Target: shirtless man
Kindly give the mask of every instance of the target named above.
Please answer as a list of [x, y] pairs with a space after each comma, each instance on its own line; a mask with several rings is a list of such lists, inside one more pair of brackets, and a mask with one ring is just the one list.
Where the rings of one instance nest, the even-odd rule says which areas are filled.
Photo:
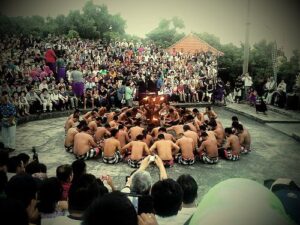
[[136, 141], [132, 141], [124, 146], [122, 147], [121, 154], [127, 150], [130, 149], [131, 153], [128, 159], [128, 164], [133, 168], [138, 168], [145, 155], [149, 155], [150, 153], [149, 149], [146, 143], [143, 142], [143, 135], [141, 134], [137, 136]]
[[209, 127], [210, 125], [211, 129], [214, 133], [217, 141], [218, 147], [222, 147], [224, 143], [225, 139], [225, 135], [224, 131], [221, 126], [218, 126], [217, 122], [213, 119], [209, 122]]
[[160, 127], [154, 127], [151, 132], [151, 134], [153, 138], [157, 138]]
[[166, 126], [170, 126], [178, 124], [180, 118], [179, 113], [172, 108], [171, 109], [170, 107], [169, 112], [165, 117], [165, 124]]
[[206, 110], [204, 114], [204, 115], [208, 115], [206, 116], [210, 119], [209, 120], [213, 118], [214, 119], [218, 118], [217, 117], [217, 115], [213, 109], [212, 110], [210, 106], [208, 106], [207, 105]]
[[167, 128], [167, 131], [171, 131], [171, 130], [175, 131], [176, 136], [179, 136], [179, 134], [184, 132], [183, 127], [183, 125], [179, 124], [180, 125], [175, 125], [171, 127]]
[[118, 116], [117, 115], [113, 116], [113, 119], [109, 121], [108, 119], [110, 127], [113, 128], [113, 129], [118, 127], [119, 125], [118, 121], [117, 123], [118, 119]]
[[79, 116], [77, 115], [75, 116], [74, 116], [69, 119], [68, 120], [65, 125], [65, 132], [66, 134], [71, 127], [75, 127], [76, 124], [79, 120]]
[[96, 143], [101, 144], [99, 143], [103, 142], [105, 137], [109, 137], [111, 135], [109, 131], [110, 127], [109, 124], [105, 124], [105, 125], [106, 126], [102, 127], [103, 126], [97, 127], [97, 129], [94, 135], [94, 140], [95, 138]]
[[138, 135], [143, 133], [144, 128], [140, 127], [140, 123], [138, 122], [137, 121], [136, 126], [131, 127], [128, 132], [129, 136], [131, 140], [136, 140], [136, 138]]
[[109, 164], [115, 164], [121, 161], [122, 157], [120, 152], [121, 148], [121, 146], [120, 141], [116, 138], [118, 133], [118, 131], [117, 129], [113, 129], [109, 132], [111, 132], [111, 138], [105, 139], [104, 143], [103, 154], [103, 162]]
[[196, 121], [199, 125], [200, 127], [204, 122], [204, 113], [200, 112], [199, 111], [198, 109], [194, 108], [192, 111], [194, 116], [196, 117], [195, 119]]
[[91, 133], [94, 134], [96, 134], [94, 133], [98, 130], [97, 129], [101, 124], [101, 119], [102, 119], [101, 117], [97, 117], [96, 119], [89, 122], [88, 125], [89, 128]]
[[197, 133], [199, 130], [199, 125], [200, 124], [196, 123], [195, 119], [192, 115], [188, 115], [186, 118], [186, 120], [187, 120], [185, 124], [188, 125], [189, 125], [190, 129], [195, 132]]
[[156, 150], [159, 157], [163, 160], [165, 167], [170, 167], [174, 165], [173, 156], [174, 155], [176, 155], [179, 150], [179, 146], [178, 146], [171, 141], [169, 140], [165, 140], [163, 134], [159, 134], [158, 137], [158, 141], [157, 141], [151, 146], [150, 151], [152, 153]]
[[130, 143], [130, 139], [125, 127], [123, 125], [119, 125], [118, 127], [119, 131], [116, 137], [120, 142], [121, 148], [123, 148], [129, 141]]
[[235, 135], [233, 133], [232, 128], [225, 128], [225, 134], [227, 138], [226, 141], [225, 148], [223, 152], [225, 158], [232, 161], [236, 161], [239, 160], [240, 156], [241, 147], [240, 145], [239, 138]]
[[194, 150], [195, 148], [193, 139], [189, 137], [184, 136], [182, 132], [179, 136], [180, 137], [176, 142], [176, 146], [177, 144], [180, 148], [181, 153], [178, 153], [175, 158], [178, 163], [185, 165], [190, 165], [194, 164], [195, 161], [194, 156]]
[[81, 132], [81, 130], [82, 128], [87, 126], [86, 121], [82, 120], [83, 121], [80, 121], [76, 128], [74, 127], [70, 128], [67, 133], [65, 138], [64, 147], [65, 145], [65, 150], [70, 153], [73, 153], [74, 138], [77, 133]]
[[76, 156], [77, 159], [81, 159], [85, 160], [93, 158], [99, 155], [100, 154], [100, 150], [94, 140], [91, 134], [88, 133], [89, 129], [87, 125], [86, 127], [82, 128], [82, 131], [74, 136], [74, 145], [73, 152]]
[[86, 120], [87, 124], [88, 123], [98, 117], [99, 117], [99, 115], [97, 111], [98, 111], [96, 107], [95, 109], [94, 109], [91, 111], [90, 111], [83, 115], [83, 119]]
[[207, 133], [206, 132], [202, 132], [201, 135], [201, 137], [203, 141], [201, 144], [200, 148], [198, 149], [199, 155], [200, 161], [201, 159], [204, 163], [213, 164], [214, 164], [218, 162], [218, 149], [217, 142], [209, 138]]
[[242, 124], [238, 124], [237, 129], [237, 134], [239, 138], [239, 140], [241, 147], [241, 153], [246, 154], [250, 152], [251, 152], [250, 145], [251, 147], [251, 137], [247, 129], [244, 128]]
[[161, 134], [163, 134], [165, 138], [165, 140], [170, 140], [174, 142], [176, 142], [176, 140], [172, 134], [167, 133], [167, 131], [165, 127], [160, 127], [158, 131], [158, 135]]
[[151, 146], [153, 139], [153, 137], [149, 134], [149, 130], [144, 130], [143, 133], [143, 142], [145, 142], [149, 148]]
[[[217, 142], [217, 141], [214, 131], [207, 131], [207, 126], [205, 125], [201, 125], [200, 128], [200, 133], [203, 134], [201, 133], [206, 132], [208, 134], [208, 138], [216, 142]], [[202, 138], [200, 136], [200, 142], [202, 142]]]
[[189, 125], [184, 125], [183, 127], [184, 133], [183, 131], [184, 136], [189, 137], [193, 139], [195, 149], [194, 149], [195, 151], [197, 147], [198, 149], [199, 139], [198, 134], [190, 129]]

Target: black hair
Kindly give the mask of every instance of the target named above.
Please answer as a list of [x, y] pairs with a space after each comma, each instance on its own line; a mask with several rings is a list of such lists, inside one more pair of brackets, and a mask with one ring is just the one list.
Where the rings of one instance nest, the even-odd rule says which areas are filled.
[[107, 123], [103, 126], [108, 129], [112, 127], [109, 125], [111, 124]]
[[232, 128], [228, 127], [226, 128], [225, 129], [225, 133], [230, 134], [232, 134], [233, 133]]
[[14, 157], [10, 157], [8, 160], [7, 167], [7, 171], [11, 173], [15, 173], [17, 172], [17, 168], [22, 166], [22, 162], [21, 158], [17, 156], [12, 156]]
[[181, 187], [183, 191], [183, 203], [188, 204], [190, 204], [194, 202], [197, 197], [198, 186], [195, 180], [191, 175], [187, 174], [182, 174], [177, 180], [178, 183]]
[[242, 124], [238, 124], [237, 127], [237, 129], [243, 131], [244, 129], [243, 125]]
[[71, 165], [67, 164], [63, 165], [61, 165], [57, 167], [56, 172], [56, 177], [62, 182], [68, 182], [69, 179], [73, 172], [72, 173], [72, 169]]
[[199, 127], [201, 131], [206, 131], [207, 127], [206, 125], [202, 125]]
[[171, 107], [169, 110], [170, 113], [173, 113], [174, 111], [173, 107], [172, 109]]
[[72, 211], [79, 212], [85, 211], [92, 202], [93, 200], [99, 196], [101, 196], [105, 193], [107, 193], [107, 189], [101, 187], [95, 176], [91, 174], [84, 174], [81, 176], [76, 180], [72, 183], [68, 193], [68, 201], [69, 211], [72, 212]]
[[133, 205], [125, 194], [117, 191], [105, 195], [101, 198], [97, 198], [91, 205], [86, 212], [84, 216], [83, 224], [88, 225], [108, 224], [127, 225], [137, 225], [138, 223], [137, 218], [137, 214]]
[[119, 131], [120, 130], [124, 128], [125, 127], [121, 124], [119, 125], [118, 126]]
[[209, 110], [211, 110], [211, 107], [209, 106], [205, 107]]
[[192, 112], [197, 113], [199, 113], [199, 110], [195, 108], [192, 110]]
[[113, 120], [118, 120], [118, 116], [116, 115], [114, 115], [113, 118]]
[[183, 197], [183, 193], [182, 189], [179, 184], [175, 181], [171, 179], [166, 179], [156, 182], [153, 186], [151, 191], [151, 195], [153, 199], [154, 210], [155, 210], [156, 215], [163, 217], [168, 217], [172, 216], [177, 215], [182, 203]]
[[239, 121], [237, 116], [232, 116], [232, 121]]
[[159, 140], [164, 139], [165, 139], [164, 134], [160, 134], [157, 136]]
[[81, 120], [81, 122], [80, 120], [77, 126], [77, 128], [81, 130], [82, 128], [87, 126], [87, 122], [85, 120]]
[[20, 201], [25, 208], [27, 208], [31, 202], [32, 199], [36, 199], [37, 187], [37, 185], [34, 179], [34, 178], [29, 175], [25, 174], [19, 174], [12, 177], [7, 184], [6, 189], [6, 194], [8, 198], [13, 199]]
[[190, 130], [190, 126], [186, 124], [186, 125], [183, 126], [183, 130], [186, 131]]
[[27, 154], [25, 153], [21, 153], [17, 155], [23, 162], [24, 165], [28, 163], [30, 158], [31, 157]]
[[166, 132], [167, 131], [165, 127], [160, 127], [158, 131], [161, 132]]
[[47, 171], [47, 167], [43, 164], [40, 163], [36, 161], [33, 161], [29, 163], [25, 168], [26, 173], [31, 175], [37, 173], [46, 173]]
[[112, 129], [110, 132], [112, 137], [115, 137], [118, 132], [118, 129]]
[[73, 162], [71, 166], [72, 166], [73, 174], [73, 178], [72, 182], [74, 183], [81, 175], [85, 174], [86, 170], [86, 165], [85, 161], [81, 159], [77, 159], [77, 160]]
[[208, 136], [207, 132], [201, 132], [201, 137], [207, 137]]
[[215, 119], [211, 119], [208, 124], [210, 126], [214, 128], [217, 127], [217, 123]]
[[46, 213], [52, 213], [55, 211], [57, 203], [60, 199], [62, 195], [63, 191], [63, 189], [61, 185], [59, 180], [55, 177], [44, 179], [39, 190], [39, 202], [37, 206], [38, 206], [39, 212]]
[[139, 134], [138, 136], [137, 134], [136, 140], [143, 140], [144, 136], [143, 134]]
[[239, 124], [239, 122], [237, 121], [233, 121], [232, 124], [232, 128], [237, 128]]

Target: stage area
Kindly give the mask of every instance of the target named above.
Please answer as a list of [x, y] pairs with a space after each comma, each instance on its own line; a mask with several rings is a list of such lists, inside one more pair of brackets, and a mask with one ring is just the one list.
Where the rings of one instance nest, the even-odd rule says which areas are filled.
[[[192, 166], [182, 166], [177, 164], [172, 168], [167, 170], [169, 177], [176, 179], [179, 175], [187, 173], [192, 175], [196, 180], [199, 186], [199, 199], [213, 186], [223, 180], [234, 177], [239, 177], [248, 178], [262, 182], [266, 179], [272, 178], [287, 177], [292, 179], [300, 185], [300, 169], [299, 165], [300, 159], [300, 153], [299, 142], [284, 134], [256, 121], [243, 116], [239, 116], [240, 121], [248, 128], [252, 137], [253, 150], [250, 154], [243, 156], [240, 161], [232, 162], [222, 160], [216, 165], [207, 165], [197, 162]], [[73, 155], [66, 153], [63, 146], [64, 138], [64, 124], [66, 117], [29, 122], [17, 127], [17, 150], [14, 154], [25, 152], [32, 156], [31, 150], [32, 146], [36, 147], [41, 162], [47, 164], [49, 177], [55, 175], [55, 170], [58, 165], [71, 163], [75, 159]], [[97, 176], [106, 175], [111, 175], [117, 188], [122, 188], [125, 183], [125, 178], [133, 169], [123, 162], [116, 165], [109, 165], [105, 164], [100, 160], [87, 160], [88, 172]], [[224, 127], [231, 125], [231, 117], [233, 113], [217, 107], [214, 109], [219, 115]], [[155, 166], [151, 166], [148, 170], [153, 177], [154, 181], [158, 180], [158, 170]]]

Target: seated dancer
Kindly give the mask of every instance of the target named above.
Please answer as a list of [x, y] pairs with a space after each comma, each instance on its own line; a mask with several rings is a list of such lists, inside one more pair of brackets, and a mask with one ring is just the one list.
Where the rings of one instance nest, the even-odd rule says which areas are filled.
[[225, 128], [226, 142], [224, 148], [219, 149], [219, 152], [220, 156], [224, 156], [227, 159], [232, 161], [236, 161], [239, 160], [240, 156], [241, 147], [240, 145], [239, 138], [235, 135], [233, 133], [232, 128]]
[[79, 120], [79, 116], [77, 115], [74, 116], [69, 119], [68, 120], [65, 124], [65, 133], [67, 133], [69, 129], [76, 126], [76, 124]]
[[65, 145], [65, 150], [70, 153], [73, 153], [74, 138], [77, 133], [81, 132], [82, 128], [87, 126], [86, 121], [82, 120], [83, 121], [80, 121], [76, 128], [74, 127], [70, 128], [67, 133], [65, 138], [64, 147]]
[[138, 120], [135, 122], [135, 126], [131, 127], [128, 132], [128, 134], [131, 140], [136, 140], [136, 138], [138, 135], [143, 133], [144, 128], [140, 127], [140, 120]]
[[189, 137], [193, 139], [194, 146], [194, 150], [196, 150], [196, 147], [197, 149], [199, 143], [199, 139], [198, 134], [194, 131], [191, 130], [189, 125], [184, 125], [183, 127], [184, 133], [183, 131], [184, 136]]
[[164, 123], [166, 126], [170, 126], [178, 124], [180, 119], [179, 113], [172, 108], [171, 109], [170, 107], [169, 112], [164, 118], [165, 118], [164, 121], [165, 119]]
[[98, 110], [99, 109], [95, 108], [93, 110], [88, 112], [83, 115], [83, 119], [86, 120], [87, 124], [88, 123], [93, 120], [97, 118], [98, 116], [99, 118]]
[[225, 139], [225, 134], [223, 129], [220, 125], [219, 127], [217, 123], [215, 120], [216, 119], [211, 119], [209, 123], [208, 124], [210, 128], [214, 133], [217, 140], [218, 147], [222, 147], [224, 143]]
[[104, 138], [109, 137], [111, 136], [110, 132], [110, 128], [109, 124], [105, 124], [103, 128], [103, 126], [97, 127], [96, 131], [94, 135], [94, 138], [96, 142], [99, 146], [102, 146], [104, 141]]
[[189, 129], [197, 133], [199, 130], [199, 125], [197, 121], [196, 120], [198, 119], [194, 118], [194, 116], [192, 115], [187, 115], [186, 118], [185, 125], [187, 125], [191, 128]]
[[74, 138], [74, 145], [73, 152], [75, 155], [77, 159], [81, 159], [85, 160], [89, 159], [94, 158], [99, 155], [101, 150], [97, 146], [97, 145], [94, 140], [94, 139], [89, 130], [88, 126], [82, 128], [81, 132], [76, 134]]
[[179, 150], [179, 146], [178, 146], [171, 141], [169, 140], [165, 140], [165, 138], [163, 134], [159, 134], [158, 137], [158, 141], [157, 141], [151, 146], [150, 151], [152, 153], [153, 153], [155, 149], [157, 153], [164, 163], [165, 167], [172, 167], [174, 163], [173, 159], [173, 155], [176, 155]]
[[137, 168], [139, 167], [141, 162], [144, 158], [145, 155], [149, 155], [150, 153], [149, 149], [146, 143], [143, 142], [143, 137], [145, 137], [141, 134], [140, 134], [136, 137], [136, 141], [132, 141], [127, 144], [123, 147], [122, 146], [121, 153], [122, 153], [129, 150], [130, 154], [128, 158], [128, 164], [133, 168]]
[[179, 136], [179, 138], [176, 142], [176, 146], [177, 144], [180, 148], [179, 152], [175, 157], [176, 162], [177, 162], [184, 165], [190, 165], [194, 164], [195, 160], [194, 157], [194, 153], [195, 147], [193, 139], [184, 135], [182, 132]]
[[97, 130], [98, 127], [101, 126], [101, 122], [102, 118], [100, 117], [101, 116], [97, 117], [88, 123], [88, 127], [89, 127], [91, 133], [94, 135]]
[[117, 135], [117, 139], [120, 141], [121, 147], [121, 148], [125, 146], [126, 144], [130, 142], [130, 139], [128, 134], [127, 129], [125, 126], [121, 125], [119, 125], [118, 128], [119, 131]]
[[204, 114], [204, 115], [208, 115], [206, 116], [210, 119], [209, 120], [213, 118], [214, 119], [218, 118], [217, 117], [217, 115], [213, 109], [209, 106], [208, 107], [207, 105], [206, 110]]
[[112, 129], [110, 132], [112, 137], [104, 140], [103, 157], [103, 162], [109, 164], [115, 164], [121, 161], [122, 159], [121, 152], [120, 154], [121, 146], [120, 142], [117, 138], [118, 130], [116, 129]]
[[167, 133], [167, 131], [165, 127], [160, 127], [158, 130], [158, 135], [161, 134], [163, 134], [165, 138], [165, 140], [170, 140], [174, 142], [176, 142], [176, 140], [172, 134]]
[[167, 131], [174, 131], [176, 135], [176, 137], [180, 135], [179, 134], [184, 132], [183, 127], [183, 125], [181, 124], [176, 125], [172, 126], [168, 128], [167, 127]]
[[149, 148], [151, 146], [153, 142], [153, 138], [150, 134], [151, 129], [150, 131], [150, 129], [146, 129], [146, 131], [144, 128], [143, 135], [143, 142], [145, 142]]
[[112, 129], [117, 128], [118, 128], [119, 125], [118, 120], [118, 116], [116, 115], [114, 115], [112, 119], [112, 120], [109, 121], [108, 119], [109, 123], [109, 124]]
[[198, 109], [194, 108], [192, 111], [194, 116], [196, 117], [195, 120], [198, 124], [200, 127], [204, 122], [204, 113], [200, 112], [199, 111]]
[[250, 145], [251, 147], [251, 137], [248, 130], [245, 128], [244, 128], [242, 124], [238, 124], [237, 127], [237, 133], [241, 147], [241, 153], [246, 154], [250, 152], [251, 152]]
[[199, 149], [198, 148], [199, 156], [200, 160], [208, 164], [214, 164], [218, 162], [218, 150], [217, 141], [214, 140], [210, 138], [209, 137], [207, 133], [208, 132], [202, 132], [201, 135], [202, 140], [203, 140]]

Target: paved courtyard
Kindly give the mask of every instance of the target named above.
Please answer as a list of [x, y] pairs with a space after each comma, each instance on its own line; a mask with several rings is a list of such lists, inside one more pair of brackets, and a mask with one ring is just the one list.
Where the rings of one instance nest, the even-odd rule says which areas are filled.
[[[216, 165], [205, 165], [198, 162], [193, 166], [184, 166], [176, 165], [172, 168], [167, 170], [169, 177], [175, 179], [182, 174], [191, 174], [196, 180], [199, 186], [199, 199], [213, 186], [223, 180], [235, 177], [249, 178], [262, 183], [265, 179], [284, 177], [290, 178], [300, 184], [300, 151], [299, 142], [275, 130], [268, 126], [247, 118], [243, 116], [239, 116], [240, 120], [249, 130], [251, 134], [253, 142], [253, 153], [242, 157], [240, 161], [236, 162], [230, 162], [222, 160]], [[74, 156], [66, 153], [63, 146], [64, 136], [64, 131], [63, 126], [66, 118], [53, 119], [30, 122], [17, 127], [17, 150], [15, 154], [22, 152], [26, 152], [32, 155], [31, 150], [32, 146], [36, 147], [39, 155], [40, 161], [46, 164], [48, 168], [48, 175], [51, 176], [55, 175], [55, 170], [57, 166], [61, 164], [72, 163]], [[117, 188], [122, 188], [125, 182], [125, 177], [133, 170], [124, 163], [116, 165], [107, 165], [99, 160], [91, 160], [87, 162], [89, 172], [99, 177], [107, 174], [112, 176]], [[225, 127], [231, 124], [231, 116], [234, 114], [221, 108], [215, 108]], [[153, 176], [154, 181], [158, 179], [158, 172], [157, 167], [151, 166], [148, 170]]]

